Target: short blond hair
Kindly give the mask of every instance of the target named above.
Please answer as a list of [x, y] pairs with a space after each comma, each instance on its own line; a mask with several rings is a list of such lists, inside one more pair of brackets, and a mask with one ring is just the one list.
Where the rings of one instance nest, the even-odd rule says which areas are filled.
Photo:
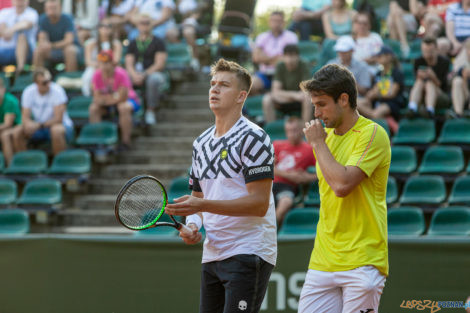
[[249, 92], [251, 88], [252, 84], [252, 78], [248, 70], [243, 67], [237, 63], [232, 61], [228, 61], [222, 58], [215, 63], [211, 66], [211, 70], [210, 75], [213, 76], [219, 72], [229, 72], [235, 74], [239, 83], [240, 89]]

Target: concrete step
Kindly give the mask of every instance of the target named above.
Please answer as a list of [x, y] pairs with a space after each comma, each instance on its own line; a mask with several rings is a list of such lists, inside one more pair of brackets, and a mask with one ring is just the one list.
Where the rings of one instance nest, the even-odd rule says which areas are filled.
[[149, 128], [149, 134], [151, 137], [156, 136], [169, 136], [173, 137], [186, 136], [194, 136], [194, 139], [205, 130], [213, 124], [207, 122], [193, 123], [172, 123], [166, 120], [165, 123], [158, 123], [150, 127]]
[[[76, 211], [68, 212], [72, 215], [80, 216], [80, 215], [96, 215], [98, 218], [103, 219], [102, 225], [106, 225], [109, 224], [109, 221], [113, 220], [111, 217], [115, 220], [114, 213], [114, 205], [116, 200], [117, 194], [108, 194], [88, 195], [84, 195], [80, 197], [75, 199], [74, 207], [80, 209]], [[88, 213], [84, 214], [84, 211], [89, 211]], [[97, 222], [94, 226], [95, 225], [99, 225]]]
[[171, 137], [140, 137], [135, 140], [134, 145], [136, 150], [141, 151], [145, 150], [150, 151], [176, 151], [180, 152], [185, 151], [192, 151], [192, 145], [194, 140], [196, 136], [186, 137], [180, 137], [176, 139]]
[[[88, 186], [88, 190], [87, 194], [112, 194], [117, 195], [121, 188], [127, 181], [127, 179], [119, 179], [121, 178], [109, 179], [97, 178], [89, 181]], [[171, 182], [172, 178], [166, 179], [160, 179], [161, 183], [165, 186], [169, 187]], [[81, 197], [79, 194], [76, 198]]]
[[76, 226], [74, 227], [83, 226], [95, 226], [93, 227], [102, 226], [112, 226], [119, 227], [120, 225], [115, 216], [114, 211], [114, 203], [111, 204], [112, 200], [108, 203], [104, 202], [90, 202], [90, 204], [97, 205], [105, 205], [100, 207], [98, 206], [93, 209], [85, 210], [74, 209], [72, 210], [64, 210], [58, 213], [58, 219], [60, 222], [61, 226]]
[[158, 112], [157, 120], [162, 122], [185, 123], [213, 123], [215, 119], [214, 118], [213, 114], [208, 107], [206, 108], [199, 108], [183, 109], [179, 108], [173, 109], [163, 109]]
[[190, 165], [190, 160], [188, 160], [188, 163], [176, 165], [172, 164], [136, 164], [128, 165], [130, 164], [118, 165], [111, 165], [105, 168], [102, 172], [100, 177], [104, 179], [113, 179], [117, 178], [126, 179], [126, 180], [138, 175], [142, 175], [144, 174], [151, 175], [159, 179], [165, 180], [166, 179], [170, 179], [187, 173], [188, 169]]
[[191, 150], [185, 149], [175, 150], [170, 150], [138, 150], [119, 155], [117, 158], [117, 162], [120, 164], [189, 164], [191, 161]]

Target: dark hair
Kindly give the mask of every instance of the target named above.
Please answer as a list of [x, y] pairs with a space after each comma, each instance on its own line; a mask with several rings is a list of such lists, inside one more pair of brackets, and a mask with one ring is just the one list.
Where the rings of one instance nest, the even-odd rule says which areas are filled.
[[433, 36], [427, 36], [423, 38], [422, 43], [428, 44], [432, 44], [436, 46], [437, 46], [437, 39]]
[[341, 65], [330, 64], [323, 67], [318, 71], [316, 72], [311, 80], [301, 82], [300, 87], [303, 91], [319, 95], [323, 95], [324, 94], [332, 97], [335, 103], [344, 92], [349, 96], [349, 101], [351, 109], [355, 109], [357, 105], [357, 88], [355, 79], [352, 73], [345, 67]]
[[237, 63], [232, 61], [228, 61], [222, 58], [212, 65], [211, 70], [211, 76], [215, 75], [218, 72], [228, 72], [236, 74], [236, 76], [239, 82], [240, 89], [249, 92], [251, 88], [252, 84], [252, 78], [248, 71], [243, 67]]
[[272, 12], [271, 12], [270, 16], [275, 15], [279, 15], [283, 17], [283, 19], [285, 15], [283, 11], [277, 10]]
[[119, 0], [109, 0], [108, 3], [108, 5], [106, 14], [108, 17], [111, 16], [111, 12], [113, 8], [116, 5], [118, 5], [123, 1]]
[[283, 52], [285, 54], [294, 54], [299, 55], [299, 49], [297, 45], [295, 44], [289, 44], [284, 47]]

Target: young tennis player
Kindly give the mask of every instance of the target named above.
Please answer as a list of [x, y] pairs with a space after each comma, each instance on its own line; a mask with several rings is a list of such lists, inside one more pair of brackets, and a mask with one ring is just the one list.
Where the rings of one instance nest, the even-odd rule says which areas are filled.
[[251, 87], [252, 79], [248, 71], [236, 63], [220, 59], [212, 68], [209, 95], [209, 105], [215, 116], [215, 125], [206, 130], [194, 141], [189, 184], [193, 194], [176, 199], [174, 204], [169, 204], [166, 208], [167, 214], [188, 216], [186, 223], [194, 231], [191, 236], [180, 235], [187, 244], [195, 244], [201, 240], [200, 228], [203, 224], [207, 235], [204, 244], [202, 263], [200, 308], [199, 313], [258, 312], [265, 294], [271, 272], [275, 264], [277, 251], [275, 210], [272, 190], [274, 152], [269, 136], [259, 127], [242, 116], [242, 108]]
[[315, 120], [307, 123], [304, 132], [313, 149], [317, 162], [316, 168], [319, 182], [321, 206], [316, 238], [299, 304], [299, 313], [323, 312], [334, 313], [343, 313], [378, 312], [379, 303], [388, 271], [387, 221], [386, 191], [391, 155], [390, 143], [386, 131], [374, 122], [359, 115], [356, 109], [357, 88], [354, 78], [347, 68], [336, 65], [327, 65], [317, 72], [312, 79], [301, 83], [302, 89], [310, 94], [315, 110]]

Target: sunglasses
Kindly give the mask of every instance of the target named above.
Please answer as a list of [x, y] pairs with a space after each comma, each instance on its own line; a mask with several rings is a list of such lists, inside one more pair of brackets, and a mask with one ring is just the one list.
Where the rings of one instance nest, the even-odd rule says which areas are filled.
[[44, 81], [37, 83], [42, 86], [47, 86], [50, 82], [50, 80], [44, 80]]

